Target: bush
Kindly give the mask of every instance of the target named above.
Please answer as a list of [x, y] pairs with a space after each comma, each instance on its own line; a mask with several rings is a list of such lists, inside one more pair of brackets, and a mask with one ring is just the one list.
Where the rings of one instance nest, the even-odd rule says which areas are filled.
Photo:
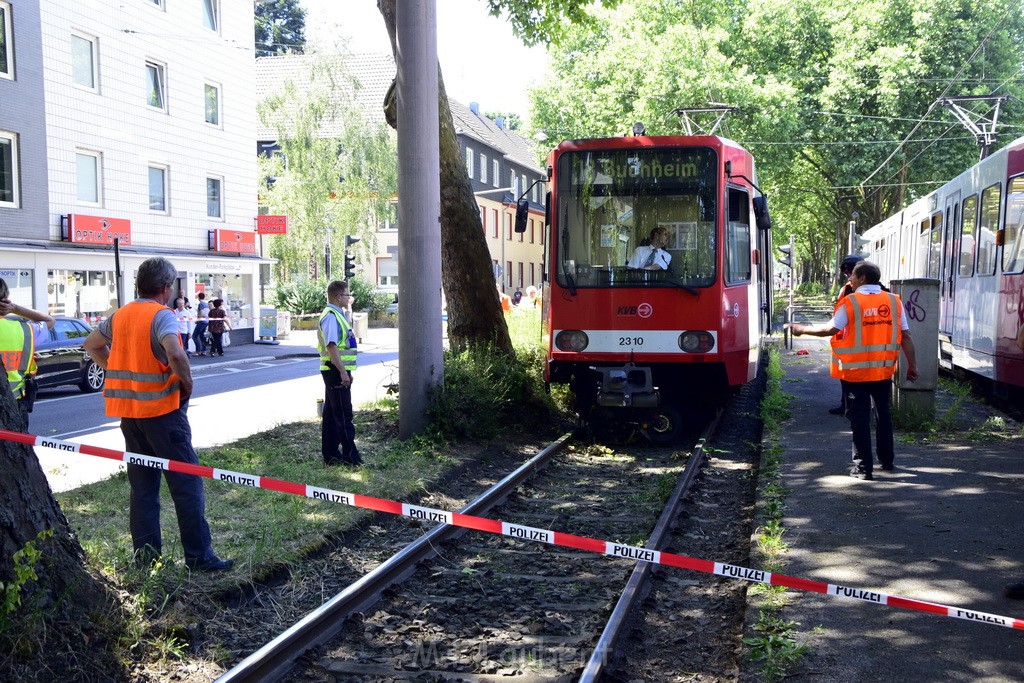
[[323, 311], [327, 304], [326, 291], [327, 283], [324, 279], [287, 282], [279, 284], [275, 292], [275, 304], [278, 309], [282, 309], [297, 315], [319, 313]]
[[353, 277], [349, 282], [350, 292], [353, 296], [353, 310], [360, 311], [365, 311], [373, 315], [382, 314], [393, 299], [393, 295], [375, 291], [372, 283], [359, 277]]

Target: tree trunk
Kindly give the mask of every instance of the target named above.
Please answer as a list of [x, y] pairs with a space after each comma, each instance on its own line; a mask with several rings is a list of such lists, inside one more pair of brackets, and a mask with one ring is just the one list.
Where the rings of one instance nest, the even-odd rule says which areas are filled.
[[[0, 589], [0, 680], [117, 680], [126, 678], [126, 674], [114, 653], [115, 640], [108, 638], [111, 628], [116, 629], [121, 620], [114, 592], [101, 577], [91, 575], [84, 564], [84, 552], [52, 494], [44, 473], [30, 445], [0, 439], [0, 558], [0, 583], [19, 589], [20, 604], [4, 617], [3, 608], [4, 589]], [[10, 431], [23, 431], [23, 420], [5, 380], [0, 393], [0, 427]], [[20, 564], [33, 568], [38, 578], [25, 581], [16, 577], [14, 553], [25, 548], [30, 541], [41, 554], [37, 562]], [[40, 537], [40, 533], [50, 530], [53, 535]]]
[[[441, 73], [438, 66], [439, 123], [442, 285], [446, 297], [448, 313], [448, 338], [453, 349], [489, 345], [513, 358], [514, 352], [498, 297], [491, 260], [478, 208], [460, 151]], [[396, 60], [396, 0], [378, 0], [378, 7], [384, 19]], [[394, 82], [385, 103], [385, 117], [392, 128], [397, 128], [395, 86]]]

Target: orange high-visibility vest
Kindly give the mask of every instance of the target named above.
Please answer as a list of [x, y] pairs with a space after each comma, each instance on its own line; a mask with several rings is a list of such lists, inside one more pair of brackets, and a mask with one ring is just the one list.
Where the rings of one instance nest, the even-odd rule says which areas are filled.
[[897, 295], [885, 291], [875, 294], [851, 294], [840, 300], [839, 305], [845, 308], [849, 320], [843, 335], [836, 335], [831, 339], [832, 355], [830, 374], [842, 380], [861, 382], [884, 380], [890, 379], [895, 372], [902, 338], [900, 323], [902, 312], [902, 303]]
[[138, 418], [157, 417], [171, 412], [180, 406], [179, 390], [180, 386], [179, 378], [173, 373], [168, 365], [161, 362], [153, 355], [151, 343], [151, 326], [157, 313], [167, 308], [156, 302], [132, 302], [120, 309], [112, 318], [112, 345], [107, 367], [104, 393], [107, 416]]

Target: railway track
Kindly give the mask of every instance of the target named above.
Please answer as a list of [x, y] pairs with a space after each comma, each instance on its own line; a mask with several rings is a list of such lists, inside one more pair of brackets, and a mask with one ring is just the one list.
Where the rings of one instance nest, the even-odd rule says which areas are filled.
[[[442, 543], [466, 532], [446, 525], [427, 526], [399, 517], [387, 530], [371, 528], [357, 544], [347, 544], [337, 562], [327, 560], [325, 567], [338, 566], [343, 577], [352, 569], [354, 556], [377, 566], [219, 679], [223, 681], [286, 680], [553, 680], [596, 680], [614, 668], [616, 677], [640, 664], [624, 657], [614, 644], [623, 634], [636, 642], [639, 622], [634, 604], [646, 596], [648, 564], [471, 531], [457, 542]], [[491, 488], [484, 497], [469, 504], [451, 496], [436, 496], [421, 503], [441, 509], [457, 509], [535, 529], [547, 529], [638, 546], [650, 543], [694, 555], [685, 535], [708, 536], [701, 514], [705, 496], [698, 472], [706, 448], [703, 439], [694, 450], [653, 447], [646, 443], [617, 449], [567, 442], [564, 438]], [[734, 668], [743, 610], [731, 609], [740, 617], [721, 620], [730, 633], [723, 641]], [[752, 489], [751, 462], [726, 464], [717, 456], [711, 472], [726, 471]], [[667, 590], [678, 593], [681, 585], [695, 585], [694, 577], [658, 568], [654, 585], [668, 579]], [[668, 535], [681, 518], [697, 522], [684, 524], [675, 540], [655, 541], [652, 529]], [[724, 558], [730, 561], [742, 559], [750, 521], [738, 534], [737, 552]], [[658, 517], [659, 505], [669, 494], [693, 510], [680, 513], [674, 502]], [[657, 680], [656, 662], [644, 660], [645, 678]], [[746, 585], [725, 587], [725, 592], [742, 601]], [[701, 578], [716, 585], [709, 592], [724, 590], [719, 585], [745, 583]], [[667, 660], [662, 671], [667, 681], [675, 661]], [[410, 534], [419, 534], [418, 542], [405, 545]], [[485, 511], [507, 498], [498, 510]]]

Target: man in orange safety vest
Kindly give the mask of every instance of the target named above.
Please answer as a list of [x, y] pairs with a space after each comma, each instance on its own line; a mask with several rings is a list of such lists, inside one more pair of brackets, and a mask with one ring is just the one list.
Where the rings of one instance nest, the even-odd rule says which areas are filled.
[[849, 280], [854, 289], [853, 293], [841, 299], [831, 320], [820, 326], [793, 324], [789, 327], [794, 335], [832, 336], [831, 376], [841, 379], [853, 437], [853, 466], [851, 476], [867, 480], [873, 480], [873, 459], [871, 441], [872, 402], [876, 411], [876, 449], [882, 471], [894, 471], [894, 443], [890, 404], [891, 382], [902, 349], [907, 361], [907, 379], [912, 382], [918, 377], [915, 348], [901, 300], [897, 295], [882, 290], [878, 265], [862, 260], [854, 268]]

